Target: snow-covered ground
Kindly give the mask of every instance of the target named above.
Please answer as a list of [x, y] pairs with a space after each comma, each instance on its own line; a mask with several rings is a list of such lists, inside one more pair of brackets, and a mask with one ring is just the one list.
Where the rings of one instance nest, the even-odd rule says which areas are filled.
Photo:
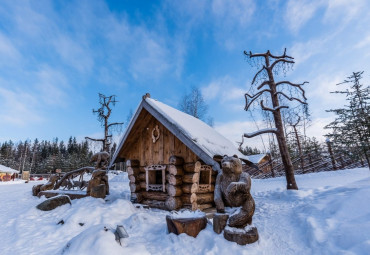
[[[72, 205], [65, 205], [48, 212], [39, 211], [34, 207], [45, 199], [31, 196], [31, 187], [35, 182], [0, 183], [0, 195], [1, 199], [0, 214], [0, 254], [122, 254], [370, 254], [370, 171], [366, 168], [332, 172], [326, 172], [296, 176], [300, 191], [288, 191], [284, 189], [285, 183], [284, 177], [264, 180], [253, 180], [252, 194], [256, 202], [256, 211], [254, 217], [254, 223], [260, 233], [260, 241], [244, 247], [227, 241], [222, 236], [214, 233], [210, 224], [195, 239], [184, 234], [178, 236], [167, 233], [165, 216], [168, 212], [151, 209], [136, 209], [129, 201], [129, 188], [126, 174], [110, 177], [111, 195], [107, 197], [108, 201], [89, 197], [72, 201]], [[117, 225], [123, 225], [130, 237], [124, 240], [122, 248], [116, 241], [113, 231]], [[58, 224], [62, 219], [65, 224]]]

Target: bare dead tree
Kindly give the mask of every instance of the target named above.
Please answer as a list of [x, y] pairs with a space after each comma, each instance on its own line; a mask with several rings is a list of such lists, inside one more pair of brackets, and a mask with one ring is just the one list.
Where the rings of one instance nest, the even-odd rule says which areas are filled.
[[97, 110], [93, 109], [93, 114], [96, 114], [99, 122], [100, 122], [102, 127], [104, 127], [104, 138], [102, 139], [98, 139], [87, 137], [84, 138], [86, 139], [97, 142], [102, 142], [102, 146], [103, 150], [109, 153], [109, 150], [111, 142], [112, 134], [110, 133], [111, 129], [115, 128], [119, 127], [118, 128], [122, 127], [123, 123], [124, 122], [117, 122], [109, 123], [109, 119], [111, 115], [112, 110], [111, 106], [115, 106], [116, 100], [116, 96], [114, 95], [108, 96], [102, 95], [104, 94], [99, 93], [99, 100], [100, 108], [96, 109]]
[[299, 115], [295, 114], [296, 116], [296, 121], [294, 122], [292, 118], [288, 119], [288, 124], [292, 127], [294, 135], [295, 135], [296, 142], [297, 144], [300, 161], [301, 167], [301, 169], [304, 173], [304, 167], [305, 167], [303, 154], [302, 152], [302, 148], [299, 135], [298, 128], [297, 128], [301, 121], [301, 117]]
[[[308, 82], [304, 82], [300, 84], [293, 83], [285, 80], [283, 81], [275, 82], [274, 74], [278, 73], [280, 67], [285, 68], [285, 66], [294, 64], [294, 58], [286, 55], [286, 50], [285, 48], [283, 55], [275, 56], [268, 51], [265, 53], [251, 54], [253, 53], [244, 51], [245, 56], [251, 60], [262, 60], [262, 66], [254, 76], [251, 84], [252, 86], [258, 82], [260, 82], [257, 88], [257, 92], [254, 94], [245, 93], [245, 98], [246, 102], [245, 109], [247, 111], [255, 101], [265, 94], [268, 94], [267, 99], [270, 99], [272, 106], [271, 108], [265, 104], [262, 98], [259, 103], [263, 111], [272, 112], [275, 128], [269, 128], [260, 130], [253, 133], [244, 133], [244, 137], [251, 138], [258, 135], [271, 133], [275, 135], [277, 139], [282, 161], [284, 166], [287, 184], [287, 189], [298, 189], [294, 175], [294, 170], [288, 149], [284, 132], [284, 127], [281, 114], [281, 109], [286, 109], [290, 107], [287, 105], [280, 105], [280, 101], [284, 99], [291, 101], [296, 101], [302, 104], [307, 104], [306, 101], [305, 90], [301, 87]], [[303, 100], [297, 97], [289, 96], [284, 89], [286, 87], [297, 90], [303, 98]]]

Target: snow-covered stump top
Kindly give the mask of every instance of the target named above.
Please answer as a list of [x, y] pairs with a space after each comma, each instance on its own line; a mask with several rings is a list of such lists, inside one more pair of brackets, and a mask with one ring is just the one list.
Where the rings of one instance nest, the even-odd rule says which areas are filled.
[[184, 210], [179, 212], [174, 212], [166, 216], [167, 227], [169, 233], [173, 233], [177, 235], [184, 233], [190, 236], [195, 237], [199, 234], [199, 232], [205, 228], [207, 224], [206, 214], [198, 210], [196, 211]]

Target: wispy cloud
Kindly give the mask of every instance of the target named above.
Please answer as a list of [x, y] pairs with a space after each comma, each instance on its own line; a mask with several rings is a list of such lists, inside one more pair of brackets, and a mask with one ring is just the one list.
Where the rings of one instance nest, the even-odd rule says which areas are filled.
[[[262, 122], [244, 121], [230, 121], [232, 122], [220, 123], [215, 123], [215, 129], [227, 138], [234, 143], [235, 146], [238, 146], [238, 142], [242, 142], [242, 135], [247, 132], [253, 132], [257, 130], [262, 128], [264, 124]], [[252, 147], [256, 147], [260, 149], [267, 150], [268, 142], [268, 134], [248, 139], [244, 139], [243, 147], [247, 146]]]
[[286, 4], [285, 20], [289, 28], [292, 32], [296, 33], [313, 17], [315, 13], [322, 3], [322, 1], [315, 1], [305, 0], [301, 1], [291, 0]]
[[0, 31], [0, 57], [1, 55], [0, 61], [0, 65], [2, 66], [6, 66], [12, 63], [14, 64], [18, 64], [21, 59], [21, 55], [16, 48], [11, 40], [2, 33]]
[[11, 125], [21, 126], [25, 126], [28, 124], [43, 121], [43, 117], [40, 115], [36, 109], [38, 104], [37, 101], [37, 97], [25, 92], [21, 91], [18, 89], [13, 90], [2, 88], [0, 86], [0, 99], [1, 103], [0, 112], [0, 117], [2, 125], [7, 125], [9, 129]]

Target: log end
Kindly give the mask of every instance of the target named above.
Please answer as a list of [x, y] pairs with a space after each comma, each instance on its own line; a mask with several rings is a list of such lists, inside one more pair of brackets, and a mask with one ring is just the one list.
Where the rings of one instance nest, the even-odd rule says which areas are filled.
[[184, 233], [190, 236], [195, 237], [199, 234], [199, 232], [205, 228], [206, 228], [207, 222], [206, 216], [193, 218], [174, 218], [170, 215], [166, 215], [166, 219], [168, 231], [169, 233], [173, 233], [177, 235]]
[[235, 242], [240, 245], [244, 245], [249, 244], [256, 242], [259, 238], [258, 232], [256, 227], [249, 227], [249, 229], [248, 226], [245, 228], [241, 228], [243, 229], [236, 228], [226, 227], [224, 231], [224, 238], [229, 241], [234, 242]]

